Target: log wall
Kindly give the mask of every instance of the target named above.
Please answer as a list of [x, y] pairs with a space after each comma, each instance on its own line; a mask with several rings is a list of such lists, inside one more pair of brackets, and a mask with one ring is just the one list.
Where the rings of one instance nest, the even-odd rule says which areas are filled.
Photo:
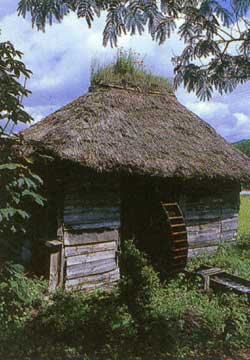
[[69, 291], [76, 290], [83, 290], [88, 291], [100, 288], [107, 289], [111, 287], [119, 280], [120, 276], [117, 256], [119, 245], [120, 213], [120, 205], [119, 192], [116, 185], [113, 180], [103, 179], [97, 176], [95, 179], [84, 178], [77, 182], [71, 180], [65, 188], [63, 219], [64, 227], [64, 235], [65, 283], [65, 289]]
[[193, 202], [190, 196], [183, 196], [180, 202], [186, 220], [189, 248], [189, 258], [198, 255], [204, 252], [212, 253], [216, 250], [219, 244], [224, 243], [231, 243], [235, 241], [237, 237], [239, 214], [239, 193], [233, 189], [232, 192], [227, 192], [223, 194], [211, 196], [200, 196], [199, 200]]
[[[133, 238], [142, 250], [148, 252], [153, 262], [163, 268], [166, 264], [164, 259], [168, 257], [168, 233], [163, 231], [167, 226], [158, 219], [157, 208], [159, 202], [154, 187], [140, 185], [135, 192], [134, 180], [131, 190], [124, 186], [122, 191], [123, 199], [121, 205], [119, 183], [116, 178], [95, 175], [93, 176], [77, 173], [77, 177], [71, 173], [64, 185], [62, 219], [58, 223], [58, 236], [63, 239], [62, 270], [64, 285], [67, 291], [78, 290], [108, 289], [119, 280], [120, 276], [118, 260], [118, 254], [121, 232], [123, 241]], [[174, 200], [179, 202], [186, 221], [189, 247], [189, 258], [198, 255], [205, 251], [212, 252], [216, 250], [219, 244], [225, 242], [229, 243], [234, 241], [237, 235], [239, 204], [239, 192], [237, 186], [224, 190], [206, 192], [207, 185], [201, 189], [195, 186], [191, 187], [179, 186], [176, 192], [164, 183], [162, 194], [169, 188], [169, 193], [173, 195]], [[154, 223], [154, 231], [150, 232], [149, 228], [153, 226]], [[121, 211], [122, 213], [122, 230], [121, 227]], [[160, 230], [156, 237], [156, 229]], [[168, 201], [168, 193], [165, 197]], [[154, 220], [151, 214], [155, 215]]]

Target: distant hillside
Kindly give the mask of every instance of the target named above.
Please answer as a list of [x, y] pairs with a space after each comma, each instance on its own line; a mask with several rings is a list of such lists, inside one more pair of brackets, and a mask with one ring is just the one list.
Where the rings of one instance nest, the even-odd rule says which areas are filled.
[[250, 140], [244, 140], [234, 143], [234, 146], [245, 154], [250, 157]]

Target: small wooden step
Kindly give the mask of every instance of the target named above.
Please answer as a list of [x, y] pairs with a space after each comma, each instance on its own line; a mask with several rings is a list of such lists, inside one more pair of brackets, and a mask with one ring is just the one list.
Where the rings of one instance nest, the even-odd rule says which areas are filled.
[[185, 231], [173, 232], [172, 235], [177, 236], [175, 235], [183, 234], [187, 234], [186, 229]]
[[170, 224], [171, 227], [178, 227], [185, 226], [185, 223], [181, 223], [177, 224]]
[[184, 242], [187, 243], [187, 239], [186, 238], [184, 239], [178, 239], [174, 240], [174, 244], [179, 243], [177, 244], [182, 243]]
[[175, 202], [171, 203], [162, 203], [163, 206], [177, 206], [177, 203]]
[[183, 247], [181, 248], [172, 248], [172, 251], [175, 252], [187, 251], [188, 249], [188, 247]]
[[173, 257], [174, 260], [181, 259], [181, 258], [185, 258], [186, 260], [187, 256], [188, 255], [184, 254], [182, 255], [177, 255]]
[[183, 217], [181, 216], [173, 216], [168, 218], [171, 220], [183, 219]]

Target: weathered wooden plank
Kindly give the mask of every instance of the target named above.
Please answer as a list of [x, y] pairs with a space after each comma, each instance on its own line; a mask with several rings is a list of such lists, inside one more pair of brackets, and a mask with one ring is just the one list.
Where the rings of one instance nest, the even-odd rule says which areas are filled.
[[86, 254], [91, 253], [100, 252], [98, 251], [116, 250], [117, 248], [117, 241], [111, 241], [109, 242], [99, 243], [88, 245], [73, 246], [69, 246], [65, 247], [65, 256], [68, 257], [73, 256]]
[[76, 288], [69, 288], [65, 290], [67, 291], [79, 291], [90, 292], [95, 290], [108, 291], [112, 290], [116, 284], [117, 282], [117, 280], [112, 280], [109, 282], [100, 282], [92, 284], [93, 283], [87, 284], [82, 284], [80, 285]]
[[94, 275], [90, 276], [87, 276], [75, 279], [66, 280], [65, 286], [66, 290], [77, 289], [81, 288], [82, 285], [94, 284], [102, 282], [102, 283], [109, 282], [118, 281], [120, 278], [120, 272], [118, 268], [115, 270], [101, 274]]
[[111, 259], [116, 257], [116, 252], [115, 250], [111, 250], [109, 251], [105, 251], [80, 255], [69, 257], [66, 260], [67, 266], [69, 266], [79, 264], [83, 264], [93, 262], [100, 260]]
[[220, 240], [221, 234], [220, 230], [216, 231], [198, 232], [190, 232], [192, 233], [187, 232], [188, 242], [190, 244], [192, 244], [196, 242], [209, 241], [214, 241], [212, 240], [218, 241]]
[[120, 221], [109, 221], [111, 222], [106, 221], [104, 222], [89, 224], [81, 224], [69, 225], [67, 226], [68, 230], [79, 231], [84, 231], [98, 229], [119, 229], [121, 224], [120, 225]]
[[211, 244], [211, 245], [219, 242], [220, 241], [221, 233], [221, 226], [219, 221], [215, 222], [214, 222], [206, 224], [190, 226], [187, 227], [187, 234], [189, 246], [192, 247], [203, 246], [202, 244], [204, 243]]
[[66, 279], [70, 279], [85, 276], [104, 273], [105, 272], [113, 270], [118, 267], [117, 266], [116, 259], [112, 258], [113, 259], [100, 260], [93, 262], [83, 264], [79, 264], [70, 266], [67, 266], [66, 271]]
[[210, 246], [214, 245], [218, 244], [217, 245], [224, 241], [234, 241], [237, 237], [237, 231], [235, 230], [231, 230], [229, 231], [225, 231], [220, 234], [216, 237], [213, 237], [213, 235], [206, 236], [205, 240], [202, 236], [193, 237], [192, 239], [188, 238], [189, 248], [196, 248]]
[[65, 256], [65, 247], [62, 247], [61, 252], [61, 257], [60, 272], [59, 285], [62, 286], [63, 286], [64, 280], [64, 272], [66, 263]]
[[208, 222], [204, 224], [196, 224], [188, 226], [187, 225], [187, 230], [190, 232], [194, 232], [194, 233], [198, 232], [215, 231], [220, 230], [221, 224], [221, 222], [219, 221], [211, 221], [213, 222]]
[[49, 290], [50, 292], [54, 292], [59, 284], [60, 282], [60, 267], [61, 253], [62, 252], [58, 251], [50, 254], [50, 265], [49, 284]]
[[66, 227], [70, 227], [75, 230], [87, 229], [102, 228], [120, 228], [120, 207], [78, 207], [74, 206], [72, 207], [65, 207], [64, 212], [64, 222]]
[[191, 242], [189, 242], [188, 247], [191, 249], [197, 248], [210, 246], [214, 246], [218, 245], [221, 241], [220, 237], [216, 238], [209, 239], [200, 239], [197, 237], [196, 239]]
[[64, 211], [64, 221], [66, 224], [69, 223], [78, 223], [82, 218], [87, 222], [92, 222], [94, 218], [99, 218], [103, 219], [110, 218], [117, 216], [119, 217], [120, 213], [120, 208], [118, 207], [95, 207], [91, 206], [87, 207], [87, 206], [82, 207], [75, 205], [73, 205], [69, 207], [65, 206]]
[[109, 230], [111, 231], [89, 232], [76, 232], [70, 233], [72, 232], [66, 231], [64, 234], [64, 241], [65, 245], [78, 245], [87, 244], [100, 243], [114, 241], [118, 241], [119, 235], [118, 231], [116, 230]]
[[221, 241], [226, 241], [228, 242], [236, 240], [238, 231], [236, 230], [238, 229], [234, 230], [223, 231], [221, 235]]
[[221, 213], [220, 209], [213, 209], [215, 210], [209, 209], [193, 209], [189, 211], [186, 211], [185, 214], [185, 218], [186, 222], [190, 222], [201, 221], [201, 220], [205, 221], [211, 221], [220, 219], [221, 215]]
[[237, 230], [238, 228], [238, 223], [239, 219], [238, 216], [237, 216], [230, 218], [221, 220], [221, 225], [222, 231]]
[[45, 246], [47, 246], [48, 247], [50, 252], [56, 252], [60, 251], [60, 250], [62, 247], [62, 241], [56, 240], [56, 239], [54, 240], [49, 240], [45, 242]]
[[196, 256], [200, 255], [204, 253], [208, 253], [211, 254], [215, 253], [218, 247], [219, 246], [206, 246], [208, 247], [203, 247], [199, 248], [191, 249], [188, 250], [188, 258], [192, 258]]
[[221, 194], [217, 199], [216, 195], [210, 196], [203, 196], [196, 202], [187, 196], [183, 198], [183, 210], [185, 215], [185, 219], [187, 227], [187, 232], [189, 248], [189, 256], [195, 256], [204, 251], [207, 252], [212, 252], [216, 249], [217, 245], [224, 241], [230, 242], [234, 240], [237, 232], [238, 222], [238, 194], [236, 197], [234, 193], [229, 192]]

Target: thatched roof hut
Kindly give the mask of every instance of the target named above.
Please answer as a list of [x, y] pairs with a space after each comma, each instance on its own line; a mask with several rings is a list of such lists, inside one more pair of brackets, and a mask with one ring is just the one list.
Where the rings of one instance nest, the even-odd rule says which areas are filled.
[[98, 171], [120, 171], [150, 176], [157, 176], [166, 178], [181, 177], [187, 178], [228, 179], [239, 181], [250, 179], [250, 160], [215, 132], [213, 128], [179, 103], [173, 93], [143, 92], [133, 88], [124, 88], [108, 86], [93, 88], [90, 93], [77, 99], [28, 129], [23, 133], [26, 140], [43, 150], [50, 153], [63, 160], [69, 160]]
[[67, 289], [89, 289], [109, 286], [119, 278], [119, 267], [116, 254], [119, 246], [127, 239], [134, 239], [139, 247], [146, 251], [159, 271], [164, 274], [184, 267], [188, 257], [204, 251], [214, 251], [222, 241], [233, 242], [237, 236], [240, 182], [250, 180], [250, 160], [217, 134], [213, 128], [179, 103], [168, 84], [164, 80], [141, 73], [135, 73], [136, 81], [121, 75], [118, 81], [113, 67], [110, 82], [103, 76], [94, 77], [90, 92], [74, 101], [23, 132], [27, 153], [38, 152], [52, 156], [57, 160], [42, 171], [47, 173], [48, 206], [46, 215], [39, 217], [39, 227], [43, 233], [38, 234], [38, 238], [54, 239], [47, 244], [53, 249], [51, 259], [50, 285], [52, 289], [63, 283]]

